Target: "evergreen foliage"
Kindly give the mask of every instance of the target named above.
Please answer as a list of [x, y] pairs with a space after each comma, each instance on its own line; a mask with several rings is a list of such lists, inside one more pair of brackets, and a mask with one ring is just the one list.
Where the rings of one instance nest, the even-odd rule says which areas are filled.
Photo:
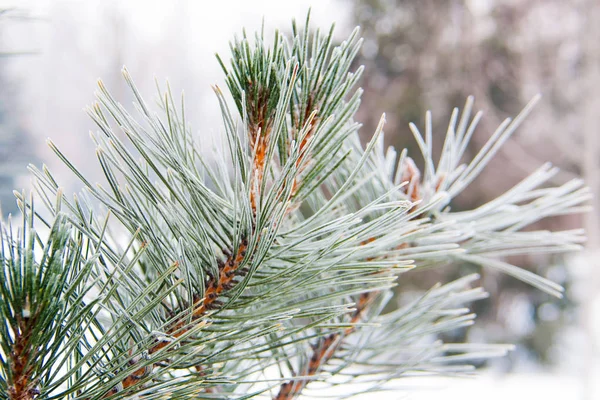
[[[135, 118], [99, 82], [98, 102], [87, 110], [100, 130], [92, 135], [106, 185], [90, 183], [50, 140], [49, 145], [84, 185], [82, 193], [72, 198], [61, 193], [59, 180], [45, 167], [33, 168], [36, 201], [44, 203], [40, 212], [24, 194], [15, 193], [24, 216], [21, 230], [3, 227], [1, 260], [3, 264], [0, 347], [0, 399], [145, 399], [252, 398], [291, 399], [323, 389], [312, 382], [348, 386], [347, 394], [383, 389], [390, 380], [415, 373], [430, 374], [468, 373], [470, 360], [502, 354], [508, 347], [437, 342], [436, 334], [473, 324], [474, 315], [465, 307], [486, 295], [473, 275], [434, 288], [399, 310], [383, 313], [399, 276], [413, 269], [468, 262], [502, 271], [559, 297], [562, 287], [502, 260], [503, 256], [536, 252], [562, 252], [578, 249], [583, 239], [582, 231], [540, 232], [523, 229], [542, 218], [581, 211], [590, 194], [579, 179], [556, 188], [546, 184], [556, 170], [546, 164], [502, 196], [471, 211], [452, 212], [451, 200], [468, 186], [529, 113], [531, 104], [516, 118], [503, 123], [472, 161], [464, 162], [464, 153], [482, 114], [472, 115], [473, 100], [469, 98], [462, 113], [453, 111], [440, 159], [433, 161], [431, 114], [427, 114], [424, 135], [410, 125], [426, 163], [422, 175], [406, 152], [383, 147], [384, 117], [370, 141], [364, 147], [357, 136], [360, 124], [353, 120], [362, 93], [357, 84], [362, 70], [349, 71], [361, 44], [358, 29], [336, 47], [332, 31], [310, 33], [308, 18], [302, 30], [293, 23], [291, 39], [277, 33], [270, 45], [262, 33], [251, 39], [245, 35], [233, 42], [231, 66], [220, 59], [235, 109], [219, 87], [214, 88], [221, 107], [225, 137], [223, 149], [214, 149], [214, 159], [205, 158], [190, 131], [182, 102], [176, 102], [168, 88], [161, 95], [157, 112], [145, 103], [125, 69], [123, 74], [135, 97]], [[47, 240], [38, 234], [35, 227], [50, 230]]]

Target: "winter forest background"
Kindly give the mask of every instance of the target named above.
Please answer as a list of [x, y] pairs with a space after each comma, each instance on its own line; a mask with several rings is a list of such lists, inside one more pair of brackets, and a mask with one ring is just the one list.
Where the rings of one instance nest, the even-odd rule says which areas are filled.
[[[87, 133], [94, 125], [81, 109], [92, 101], [96, 80], [100, 77], [123, 104], [131, 103], [119, 70], [125, 64], [147, 98], [154, 96], [154, 77], [161, 82], [168, 78], [175, 93], [185, 89], [188, 116], [197, 134], [208, 140], [219, 140], [220, 116], [210, 85], [224, 81], [214, 53], [226, 53], [228, 41], [245, 26], [250, 32], [260, 28], [263, 17], [266, 31], [289, 26], [290, 17], [302, 19], [311, 6], [314, 26], [327, 27], [335, 21], [339, 38], [359, 24], [366, 40], [359, 61], [367, 67], [361, 85], [365, 90], [359, 115], [365, 134], [371, 134], [382, 112], [387, 114], [386, 138], [397, 148], [415, 148], [407, 123], [422, 125], [426, 109], [434, 110], [434, 131], [442, 138], [452, 107], [461, 106], [468, 95], [475, 95], [475, 106], [486, 113], [476, 145], [481, 145], [503, 118], [515, 114], [538, 92], [544, 96], [534, 113], [477, 182], [453, 206], [458, 209], [479, 204], [500, 194], [548, 159], [562, 169], [558, 184], [577, 176], [583, 177], [596, 193], [600, 188], [600, 0], [434, 0], [220, 1], [87, 1], [39, 0], [0, 3], [4, 14], [0, 21], [0, 201], [4, 215], [16, 212], [11, 189], [28, 188], [27, 163], [48, 163], [57, 174], [62, 168], [44, 144], [48, 136], [89, 176], [100, 173], [93, 162], [86, 171], [86, 162], [94, 153]], [[480, 318], [472, 329], [455, 335], [468, 335], [469, 341], [517, 344], [517, 349], [507, 357], [485, 365], [487, 373], [478, 381], [451, 383], [445, 398], [481, 396], [485, 389], [486, 398], [528, 398], [532, 395], [544, 395], [546, 399], [598, 398], [600, 381], [600, 268], [596, 265], [600, 246], [600, 217], [597, 211], [583, 216], [568, 216], [547, 222], [547, 228], [564, 229], [585, 226], [589, 238], [586, 252], [565, 258], [535, 256], [518, 262], [566, 286], [568, 294], [560, 302], [512, 278], [483, 270], [483, 284], [492, 298], [474, 305]], [[408, 293], [465, 273], [454, 268], [416, 274], [402, 280], [400, 290]], [[506, 371], [508, 376], [490, 379]], [[79, 190], [74, 184], [66, 192]]]

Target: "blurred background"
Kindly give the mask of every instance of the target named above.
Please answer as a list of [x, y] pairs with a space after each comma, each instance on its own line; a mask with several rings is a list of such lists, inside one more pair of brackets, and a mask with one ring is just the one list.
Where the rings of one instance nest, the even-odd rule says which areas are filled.
[[[387, 114], [386, 141], [398, 148], [417, 150], [407, 125], [411, 121], [422, 127], [425, 111], [431, 108], [437, 144], [441, 146], [452, 107], [462, 107], [467, 96], [475, 95], [475, 107], [486, 112], [473, 141], [473, 151], [480, 147], [504, 118], [515, 115], [537, 92], [544, 96], [533, 114], [487, 170], [454, 204], [455, 210], [477, 206], [504, 192], [546, 160], [562, 168], [555, 184], [580, 176], [597, 192], [600, 187], [600, 0], [360, 0], [242, 1], [74, 0], [0, 1], [0, 202], [3, 214], [16, 213], [12, 190], [30, 187], [27, 163], [46, 164], [57, 174], [66, 171], [49, 152], [44, 140], [49, 137], [90, 177], [99, 174], [88, 132], [96, 128], [82, 109], [93, 102], [96, 79], [101, 78], [115, 96], [127, 105], [131, 100], [120, 71], [125, 64], [148, 100], [156, 97], [155, 78], [163, 87], [167, 78], [175, 94], [185, 90], [186, 117], [199, 137], [217, 141], [221, 132], [218, 106], [209, 85], [224, 84], [214, 53], [228, 54], [228, 41], [244, 27], [250, 32], [259, 29], [264, 18], [265, 29], [289, 31], [291, 17], [303, 21], [310, 6], [314, 28], [336, 24], [336, 39], [341, 40], [358, 24], [366, 41], [356, 65], [365, 64], [363, 103], [357, 119], [365, 124], [361, 133], [368, 138], [383, 111]], [[566, 297], [558, 301], [511, 278], [483, 270], [482, 285], [491, 293], [490, 299], [473, 305], [479, 316], [477, 325], [448, 339], [517, 344], [517, 349], [507, 357], [484, 364], [483, 376], [474, 380], [430, 382], [437, 391], [411, 393], [411, 398], [485, 399], [526, 399], [540, 395], [547, 399], [600, 399], [600, 267], [600, 229], [598, 211], [582, 216], [567, 215], [540, 223], [536, 229], [566, 229], [584, 226], [590, 236], [584, 252], [575, 255], [526, 257], [511, 261], [565, 285]], [[467, 266], [402, 276], [401, 291], [420, 290], [471, 270]], [[67, 192], [80, 190], [73, 180]], [[69, 185], [67, 172], [62, 182]]]

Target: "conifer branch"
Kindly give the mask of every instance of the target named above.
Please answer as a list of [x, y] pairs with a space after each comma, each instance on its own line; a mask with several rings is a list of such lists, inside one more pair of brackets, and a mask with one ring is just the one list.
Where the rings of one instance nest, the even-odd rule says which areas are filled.
[[[92, 135], [105, 184], [91, 183], [51, 141], [52, 150], [83, 184], [83, 192], [71, 199], [64, 195], [57, 180], [46, 167], [32, 168], [36, 193], [46, 210], [39, 214], [22, 194], [16, 195], [26, 218], [27, 240], [3, 239], [4, 275], [0, 289], [12, 306], [0, 306], [10, 331], [0, 330], [0, 400], [26, 399], [39, 397], [94, 400], [137, 396], [144, 399], [251, 398], [276, 389], [275, 399], [292, 399], [311, 390], [311, 381], [366, 381], [374, 392], [384, 383], [413, 371], [435, 374], [469, 372], [468, 360], [501, 354], [506, 348], [434, 342], [437, 334], [474, 323], [467, 305], [486, 296], [481, 288], [471, 288], [478, 276], [468, 276], [444, 285], [437, 285], [402, 310], [382, 313], [398, 276], [412, 269], [467, 262], [502, 271], [559, 297], [562, 287], [500, 259], [509, 254], [575, 251], [583, 240], [582, 231], [533, 232], [522, 229], [544, 217], [583, 211], [590, 191], [577, 179], [557, 188], [546, 185], [556, 170], [546, 164], [503, 195], [475, 209], [454, 212], [450, 202], [471, 183], [529, 112], [531, 104], [514, 121], [506, 120], [471, 161], [463, 161], [466, 149], [480, 116], [471, 119], [472, 99], [468, 100], [463, 113], [453, 112], [439, 161], [433, 160], [431, 116], [426, 116], [424, 136], [411, 124], [425, 167], [420, 171], [407, 153], [384, 147], [384, 117], [369, 143], [362, 145], [354, 117], [362, 91], [356, 88], [362, 69], [350, 70], [361, 43], [357, 29], [339, 45], [333, 45], [333, 28], [326, 34], [310, 30], [308, 18], [302, 31], [293, 22], [291, 41], [277, 32], [270, 46], [259, 33], [252, 44], [245, 33], [233, 42], [230, 69], [220, 60], [238, 117], [232, 114], [225, 93], [214, 87], [222, 113], [226, 143], [212, 152], [214, 159], [206, 159], [190, 133], [183, 104], [174, 101], [170, 88], [160, 93], [158, 113], [146, 104], [126, 70], [124, 76], [133, 93], [138, 116], [134, 116], [99, 83], [98, 102], [87, 110], [100, 130]], [[18, 279], [33, 272], [60, 277], [61, 285], [19, 285]], [[50, 336], [33, 334], [20, 313], [28, 303], [31, 314]], [[49, 242], [32, 233], [33, 219], [51, 232]], [[39, 299], [60, 298], [58, 309]], [[32, 257], [34, 244], [49, 256]], [[20, 254], [35, 262], [21, 263]], [[326, 379], [321, 371], [335, 372]]]
[[356, 331], [356, 324], [360, 323], [366, 310], [376, 293], [372, 292], [367, 292], [360, 295], [354, 312], [349, 322], [350, 326], [344, 329], [343, 332], [338, 332], [330, 334], [324, 338], [320, 338], [317, 344], [311, 346], [312, 353], [308, 359], [307, 364], [298, 370], [298, 377], [281, 385], [279, 392], [273, 399], [276, 400], [290, 400], [298, 397], [306, 386], [319, 372], [321, 367], [331, 360], [335, 355], [345, 337]]
[[[224, 248], [223, 253], [227, 255], [226, 262], [219, 261], [219, 276], [209, 279], [203, 299], [194, 294], [192, 317], [192, 321], [200, 320], [208, 311], [220, 308], [223, 304], [218, 301], [219, 296], [234, 287], [236, 282], [234, 280], [237, 276], [242, 276], [248, 271], [240, 269], [242, 262], [246, 256], [248, 245], [247, 239], [243, 238], [240, 244], [235, 251], [230, 251]], [[153, 373], [154, 366], [150, 365], [145, 365], [134, 371], [124, 379], [118, 386], [114, 388], [105, 395], [106, 398], [132, 387], [148, 376]], [[183, 316], [174, 320], [166, 330], [167, 335], [174, 338], [179, 338], [189, 332], [193, 327], [187, 321], [187, 316]], [[169, 341], [157, 341], [148, 350], [148, 354], [152, 354], [167, 347], [170, 343]], [[202, 372], [203, 368], [200, 364], [194, 367], [198, 373]], [[160, 366], [166, 366], [162, 362]]]
[[[336, 332], [329, 335], [324, 338], [320, 338], [318, 343], [311, 346], [311, 356], [307, 358], [307, 364], [299, 368], [297, 376], [293, 379], [281, 385], [279, 392], [273, 399], [276, 400], [291, 400], [297, 398], [313, 377], [317, 375], [322, 367], [326, 364], [334, 357], [342, 344], [343, 340], [358, 329], [358, 325], [365, 317], [369, 307], [376, 296], [380, 295], [379, 291], [362, 292], [358, 297], [354, 310], [348, 322], [350, 326], [346, 327], [342, 332]], [[377, 239], [372, 237], [360, 243], [364, 245], [374, 242]], [[395, 248], [400, 249], [408, 247], [408, 244], [402, 243]], [[373, 261], [376, 257], [371, 257], [366, 261]]]
[[23, 315], [16, 315], [16, 323], [18, 328], [14, 333], [15, 336], [13, 345], [10, 352], [10, 364], [13, 384], [8, 387], [9, 400], [31, 400], [40, 393], [33, 375], [33, 360], [40, 355], [32, 354], [34, 350], [29, 341], [34, 326], [38, 317], [37, 315], [29, 316], [29, 308], [26, 303]]

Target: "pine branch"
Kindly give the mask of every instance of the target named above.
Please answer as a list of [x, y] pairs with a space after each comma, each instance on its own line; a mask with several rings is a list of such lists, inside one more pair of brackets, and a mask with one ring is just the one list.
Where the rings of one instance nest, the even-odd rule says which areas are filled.
[[292, 381], [282, 384], [278, 394], [273, 398], [276, 400], [282, 400], [293, 399], [299, 396], [306, 385], [310, 382], [313, 377], [319, 373], [321, 366], [329, 362], [335, 355], [341, 345], [344, 338], [352, 333], [356, 330], [356, 326], [360, 321], [375, 293], [363, 293], [360, 296], [354, 312], [349, 322], [350, 326], [345, 329], [342, 333], [333, 333], [323, 338], [320, 338], [317, 344], [312, 346], [312, 354], [306, 366], [302, 367], [298, 372], [298, 377]]
[[[255, 51], [251, 51], [246, 41], [241, 45], [233, 46], [235, 60], [240, 61], [235, 70], [237, 82], [230, 75], [230, 85], [243, 84], [240, 90], [240, 95], [247, 102], [237, 101], [238, 106], [246, 118], [250, 145], [252, 150], [252, 158], [250, 186], [250, 205], [252, 210], [250, 235], [256, 238], [255, 248], [260, 245], [261, 235], [256, 233], [258, 223], [257, 209], [263, 184], [267, 152], [270, 147], [271, 132], [276, 120], [275, 110], [280, 94], [279, 83], [275, 75], [274, 67], [281, 57], [281, 48], [276, 37], [275, 53], [263, 53], [264, 46], [257, 36], [258, 44]], [[202, 297], [197, 293], [193, 295], [193, 306], [192, 319], [197, 320], [204, 316], [209, 310], [222, 308], [223, 304], [218, 298], [232, 289], [238, 283], [235, 279], [247, 275], [248, 269], [239, 268], [246, 258], [246, 264], [252, 257], [254, 253], [248, 253], [249, 243], [247, 237], [242, 237], [239, 244], [234, 248], [225, 248], [221, 251], [226, 257], [224, 262], [217, 259], [218, 273], [209, 278]], [[122, 383], [123, 389], [127, 389], [150, 373], [144, 368], [140, 368], [125, 379]], [[178, 337], [187, 332], [185, 321], [175, 321], [174, 325], [167, 329], [167, 335]], [[150, 355], [164, 346], [161, 342], [149, 349]], [[199, 372], [203, 370], [203, 365], [196, 365], [195, 369]]]
[[51, 226], [45, 242], [34, 228], [33, 200], [29, 200], [27, 207], [20, 203], [23, 214], [22, 227], [15, 233], [11, 225], [2, 224], [0, 231], [2, 276], [0, 280], [0, 293], [3, 300], [0, 304], [0, 316], [6, 323], [0, 333], [0, 398], [14, 400], [27, 400], [58, 393], [65, 382], [73, 382], [74, 377], [80, 377], [81, 369], [76, 366], [66, 371], [60, 369], [66, 365], [73, 365], [80, 353], [82, 341], [95, 318], [93, 311], [104, 299], [102, 293], [93, 300], [82, 302], [94, 287], [93, 275], [97, 254], [92, 246], [81, 234], [74, 231], [63, 216], [58, 216]]
[[[298, 397], [307, 385], [331, 359], [337, 356], [343, 341], [350, 335], [356, 331], [361, 320], [366, 318], [365, 314], [377, 296], [382, 294], [377, 291], [371, 292], [364, 292], [359, 295], [355, 308], [349, 321], [349, 326], [341, 332], [336, 332], [319, 339], [318, 343], [311, 346], [312, 354], [308, 360], [306, 365], [300, 367], [294, 379], [281, 385], [278, 393], [273, 399], [280, 400], [293, 399]], [[375, 241], [375, 238], [370, 238], [360, 244], [366, 245]], [[402, 243], [395, 248], [399, 249], [409, 247], [408, 243]], [[366, 261], [372, 261], [376, 258], [372, 257]]]
[[[321, 367], [333, 358], [340, 345], [343, 338], [356, 330], [355, 324], [360, 322], [360, 316], [365, 310], [366, 305], [369, 301], [376, 293], [364, 293], [360, 295], [356, 310], [350, 321], [352, 325], [343, 332], [343, 335], [339, 333], [332, 334], [323, 339], [320, 339], [319, 343], [313, 346], [312, 354], [306, 366], [299, 369], [298, 376], [302, 377], [293, 380], [282, 385], [278, 394], [273, 398], [278, 400], [291, 399], [298, 397], [304, 388], [319, 371]], [[402, 176], [401, 181], [408, 183], [403, 187], [402, 192], [414, 203], [413, 210], [418, 207], [418, 203], [422, 200], [421, 195], [421, 173], [413, 161], [409, 156], [404, 159], [403, 168], [399, 170]], [[435, 192], [439, 191], [444, 180], [444, 176], [440, 176], [437, 181], [434, 187]], [[477, 259], [473, 257], [462, 257], [468, 261], [475, 262]], [[396, 248], [400, 249], [408, 247], [405, 243]], [[413, 126], [413, 132], [417, 129]]]
[[[530, 111], [530, 105], [513, 121], [505, 121], [471, 162], [462, 162], [480, 116], [471, 119], [472, 99], [468, 100], [463, 113], [453, 112], [439, 161], [433, 161], [431, 115], [426, 116], [424, 136], [413, 124], [411, 128], [426, 165], [421, 172], [406, 153], [384, 148], [384, 117], [370, 141], [363, 147], [354, 118], [362, 91], [355, 88], [362, 69], [349, 72], [361, 43], [357, 30], [336, 47], [332, 33], [311, 32], [308, 18], [302, 31], [293, 23], [291, 41], [277, 32], [270, 47], [261, 32], [251, 44], [246, 35], [233, 41], [230, 69], [220, 59], [238, 116], [231, 112], [226, 96], [218, 87], [214, 88], [222, 113], [226, 140], [222, 149], [213, 149], [214, 160], [205, 158], [190, 133], [183, 104], [174, 101], [170, 88], [160, 93], [158, 113], [146, 104], [126, 70], [123, 74], [135, 97], [135, 117], [99, 83], [98, 102], [87, 110], [100, 131], [92, 135], [105, 184], [91, 183], [51, 141], [50, 147], [83, 184], [84, 190], [71, 200], [62, 193], [58, 181], [46, 167], [33, 168], [36, 192], [46, 211], [39, 214], [22, 194], [16, 195], [28, 219], [48, 228], [64, 224], [87, 247], [84, 256], [59, 264], [72, 280], [62, 288], [63, 312], [69, 330], [42, 374], [28, 361], [39, 356], [25, 325], [12, 314], [26, 303], [2, 309], [13, 325], [13, 333], [2, 333], [2, 354], [14, 354], [12, 365], [3, 362], [0, 386], [20, 396], [34, 396], [39, 382], [40, 396], [96, 400], [106, 398], [252, 398], [277, 389], [276, 399], [294, 398], [311, 391], [311, 381], [324, 381], [334, 385], [364, 381], [374, 392], [391, 380], [415, 371], [432, 374], [469, 372], [468, 360], [500, 354], [507, 349], [436, 343], [438, 333], [470, 325], [474, 317], [465, 306], [485, 296], [481, 289], [471, 289], [476, 275], [434, 288], [404, 309], [382, 315], [398, 276], [410, 270], [466, 262], [496, 268], [559, 297], [562, 287], [499, 259], [508, 254], [575, 251], [583, 239], [581, 231], [531, 232], [522, 229], [544, 217], [582, 211], [590, 193], [579, 180], [553, 188], [546, 185], [556, 170], [545, 165], [502, 196], [473, 210], [453, 212], [450, 201], [470, 184]], [[10, 279], [26, 275], [9, 256]], [[65, 239], [58, 248], [79, 250], [80, 242]], [[49, 331], [65, 333], [60, 324]], [[28, 243], [16, 247], [31, 252]], [[6, 292], [19, 285], [1, 286]], [[38, 304], [29, 300], [30, 311]]]

